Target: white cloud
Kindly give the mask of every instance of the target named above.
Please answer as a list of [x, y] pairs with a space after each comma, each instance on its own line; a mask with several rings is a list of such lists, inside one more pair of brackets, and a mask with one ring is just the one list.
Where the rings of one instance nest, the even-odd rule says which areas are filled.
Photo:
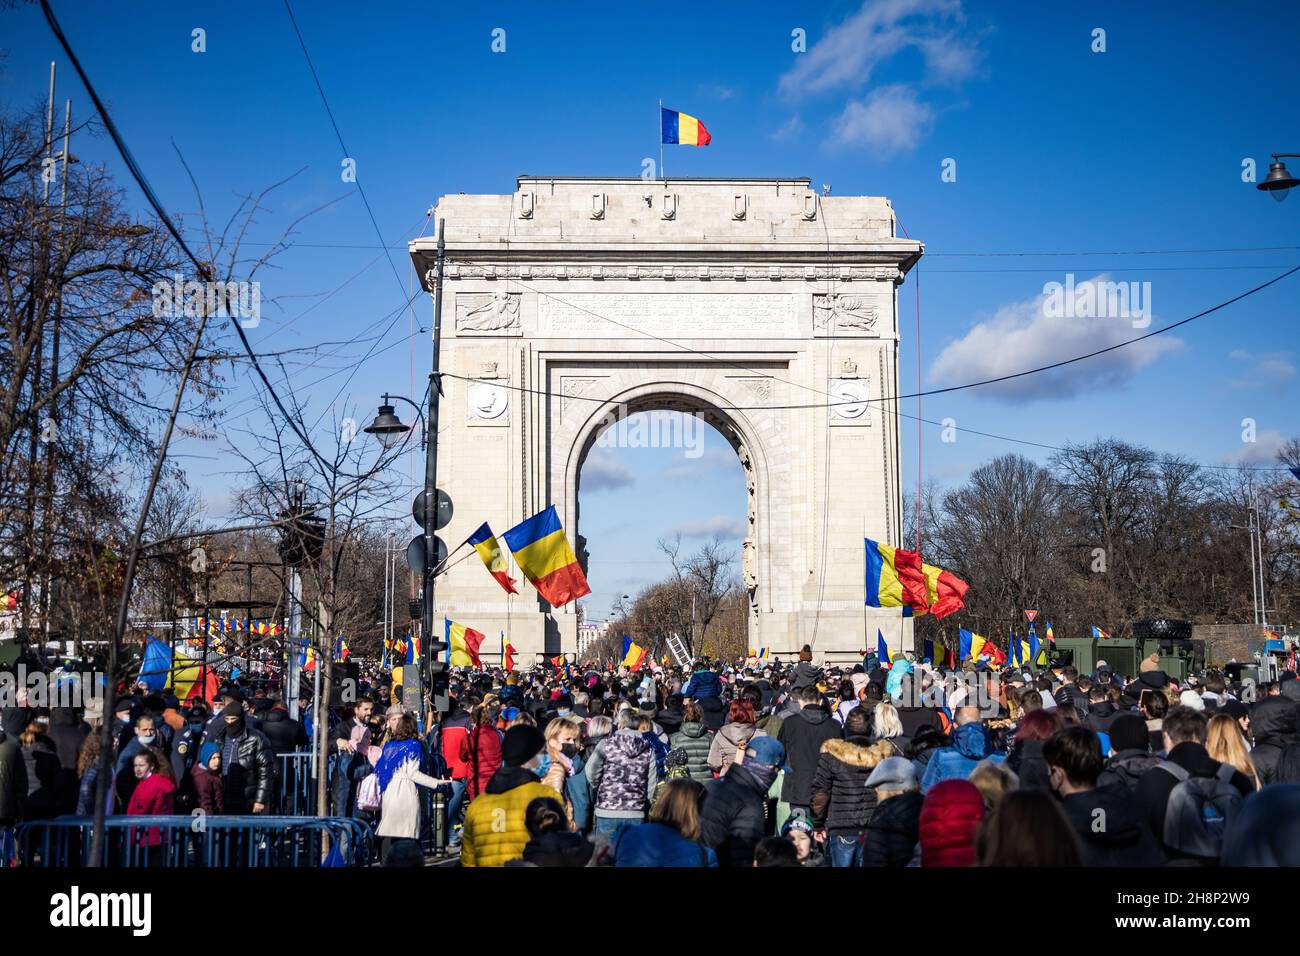
[[1271, 386], [1293, 379], [1297, 372], [1295, 365], [1290, 361], [1291, 353], [1284, 352], [1254, 353], [1244, 349], [1235, 349], [1227, 356], [1235, 362], [1246, 363], [1248, 367], [1242, 376], [1229, 379], [1228, 383], [1231, 388], [1244, 389]]
[[837, 142], [848, 145], [856, 144], [871, 147], [881, 155], [913, 150], [933, 124], [934, 113], [930, 107], [919, 100], [915, 91], [905, 85], [893, 85], [874, 90], [863, 100], [848, 103], [834, 123], [834, 135]]
[[1241, 448], [1234, 452], [1224, 455], [1222, 461], [1226, 464], [1242, 466], [1258, 466], [1277, 465], [1277, 453], [1286, 441], [1283, 435], [1277, 430], [1268, 430], [1257, 433], [1255, 442], [1243, 442]]
[[746, 519], [726, 516], [716, 516], [708, 519], [684, 523], [673, 529], [673, 534], [679, 534], [686, 538], [710, 538], [716, 536], [738, 539], [745, 537], [747, 525]]
[[[927, 376], [932, 383], [950, 385], [994, 378], [1064, 360], [1136, 338], [1141, 332], [1126, 318], [1050, 318], [1044, 308], [1045, 294], [1001, 307], [992, 318], [978, 323], [961, 338], [947, 345], [931, 365]], [[1011, 401], [1068, 398], [1090, 389], [1121, 384], [1161, 357], [1183, 348], [1182, 340], [1161, 335], [1048, 372], [1018, 378], [979, 389], [980, 393]], [[1088, 281], [1096, 283], [1109, 281], [1105, 274]]]
[[953, 82], [970, 75], [977, 65], [978, 51], [973, 42], [963, 37], [958, 28], [962, 20], [960, 0], [866, 0], [857, 12], [827, 32], [808, 52], [797, 57], [794, 66], [781, 77], [779, 87], [782, 94], [791, 98], [821, 93], [843, 86], [860, 86], [867, 83], [878, 66], [908, 48], [917, 47], [925, 58], [929, 78], [937, 82]]
[[634, 485], [635, 477], [630, 469], [611, 450], [597, 446], [592, 449], [582, 466], [580, 477], [581, 488], [588, 491], [613, 490]]
[[797, 113], [770, 134], [770, 138], [776, 141], [783, 141], [792, 139], [796, 139], [801, 136], [805, 128], [805, 124]]

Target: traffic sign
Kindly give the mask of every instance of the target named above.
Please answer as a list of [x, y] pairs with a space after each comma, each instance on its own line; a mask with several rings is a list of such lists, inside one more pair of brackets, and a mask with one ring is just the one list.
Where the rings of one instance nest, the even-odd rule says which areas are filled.
[[1024, 612], [1027, 618], [1030, 623], [1034, 622], [1038, 613], [1038, 610], [1025, 609]]
[[[425, 575], [428, 570], [425, 563], [425, 544], [423, 535], [417, 535], [409, 542], [407, 550], [407, 558], [408, 566], [415, 575]], [[434, 536], [434, 567], [441, 565], [446, 559], [448, 555], [447, 547], [440, 537]]]
[[[435, 528], [425, 530], [441, 530], [450, 522], [453, 512], [452, 501], [446, 493], [439, 488], [436, 495]], [[424, 527], [425, 492], [423, 490], [418, 493], [413, 502], [412, 509], [412, 515], [418, 526]]]

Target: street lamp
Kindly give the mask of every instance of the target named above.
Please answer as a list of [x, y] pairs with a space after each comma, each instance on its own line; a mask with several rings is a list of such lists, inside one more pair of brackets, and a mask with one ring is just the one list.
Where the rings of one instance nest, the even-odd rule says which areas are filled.
[[[385, 394], [373, 422], [362, 430], [375, 436], [386, 450], [390, 450], [398, 444], [406, 433], [410, 431], [410, 427], [401, 421], [395, 413], [395, 407], [390, 403], [394, 400], [403, 401], [411, 405], [416, 411], [418, 419], [423, 427], [424, 420], [423, 413], [418, 404], [406, 397]], [[425, 437], [422, 430], [422, 447]]]
[[1273, 153], [1268, 175], [1262, 182], [1257, 183], [1257, 189], [1267, 192], [1278, 202], [1284, 201], [1291, 189], [1300, 185], [1300, 181], [1290, 174], [1281, 158], [1300, 158], [1300, 154]]

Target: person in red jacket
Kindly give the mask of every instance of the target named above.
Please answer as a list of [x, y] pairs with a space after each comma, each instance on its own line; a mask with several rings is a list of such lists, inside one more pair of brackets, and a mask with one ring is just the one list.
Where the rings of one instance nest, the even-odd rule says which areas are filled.
[[949, 866], [967, 867], [975, 865], [975, 836], [984, 816], [983, 798], [979, 790], [967, 780], [947, 780], [933, 786], [926, 795], [921, 809], [919, 821], [919, 842], [922, 867]]
[[198, 760], [193, 769], [191, 777], [195, 793], [197, 806], [206, 814], [217, 815], [223, 813], [224, 803], [224, 793], [220, 771], [221, 755], [220, 747], [212, 742], [201, 746]]
[[[169, 763], [160, 757], [157, 749], [147, 748], [134, 755], [132, 764], [137, 783], [132, 793], [127, 809], [127, 815], [170, 815], [174, 813], [174, 797], [176, 786], [170, 775]], [[144, 848], [144, 865], [161, 865], [165, 854], [160, 827], [149, 827], [138, 835], [132, 830], [131, 838]]]
[[454, 846], [459, 844], [467, 794], [467, 784], [472, 768], [461, 758], [473, 726], [469, 712], [462, 705], [463, 690], [452, 696], [452, 709], [439, 724], [439, 746], [448, 775], [452, 782], [447, 814], [447, 824], [451, 831], [449, 843]]
[[496, 727], [499, 710], [495, 703], [483, 703], [474, 709], [472, 717], [473, 727], [469, 734], [463, 739], [459, 758], [467, 767], [467, 799], [472, 800], [484, 791], [489, 781], [502, 764], [501, 734]]

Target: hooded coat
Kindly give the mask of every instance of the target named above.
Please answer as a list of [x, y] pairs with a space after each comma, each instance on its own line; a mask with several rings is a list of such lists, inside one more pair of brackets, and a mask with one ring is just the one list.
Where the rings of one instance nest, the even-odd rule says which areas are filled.
[[543, 797], [562, 802], [562, 796], [541, 782], [533, 772], [523, 767], [503, 767], [495, 773], [482, 794], [468, 804], [464, 823], [460, 861], [461, 866], [501, 866], [521, 856], [530, 839], [525, 822], [525, 811], [532, 800]]
[[1006, 759], [1006, 765], [1019, 776], [1019, 789], [1034, 789], [1050, 793], [1050, 780], [1048, 767], [1043, 757], [1043, 747], [1045, 742], [1041, 740], [1024, 740], [1015, 742]]
[[1062, 808], [1069, 823], [1079, 838], [1085, 865], [1091, 867], [1157, 867], [1164, 864], [1165, 858], [1159, 844], [1141, 816], [1134, 793], [1123, 783], [1117, 782], [1082, 793], [1071, 794], [1063, 799]]
[[746, 747], [752, 737], [766, 735], [758, 729], [755, 724], [733, 722], [724, 725], [713, 737], [708, 756], [708, 766], [717, 775], [724, 776], [733, 762], [737, 751]]
[[1160, 758], [1146, 750], [1127, 749], [1117, 752], [1107, 760], [1104, 770], [1098, 779], [1098, 786], [1103, 787], [1116, 783], [1123, 783], [1131, 792], [1135, 792], [1142, 775], [1160, 763]]
[[924, 799], [920, 792], [915, 790], [877, 801], [874, 810], [866, 826], [862, 863], [863, 867], [906, 867], [913, 858], [918, 841], [919, 819]]
[[921, 788], [923, 793], [927, 793], [938, 784], [952, 780], [966, 780], [977, 765], [985, 758], [997, 763], [1004, 759], [1004, 755], [995, 752], [990, 732], [982, 723], [973, 722], [955, 728], [951, 736], [951, 745], [934, 750], [926, 766]]
[[876, 807], [876, 791], [865, 784], [878, 761], [867, 737], [854, 736], [843, 739], [831, 739], [823, 742], [812, 788], [812, 821], [815, 828], [827, 830], [829, 835], [855, 835], [861, 833], [869, 822]]
[[1284, 697], [1279, 696], [1268, 698], [1256, 704], [1251, 714], [1251, 732], [1254, 742], [1250, 755], [1262, 784], [1266, 785], [1277, 782], [1278, 765], [1283, 752], [1289, 746], [1300, 742], [1300, 705]]
[[[973, 866], [975, 861], [974, 843], [976, 833], [984, 817], [983, 796], [974, 785], [963, 779], [948, 779], [936, 784], [925, 797], [920, 813], [918, 831], [922, 866]], [[959, 730], [980, 725], [969, 724]]]
[[688, 721], [682, 723], [681, 729], [670, 738], [670, 749], [681, 749], [687, 754], [687, 772], [690, 778], [702, 782], [712, 779], [712, 772], [710, 768], [710, 756], [712, 744], [712, 737], [700, 722]]
[[706, 799], [701, 816], [701, 843], [715, 851], [719, 865], [725, 867], [752, 867], [755, 846], [763, 839], [765, 831], [764, 805], [768, 788], [762, 786], [744, 765], [732, 767], [728, 775], [713, 784]]
[[792, 806], [807, 807], [812, 804], [812, 786], [820, 759], [822, 743], [840, 736], [841, 729], [823, 706], [811, 703], [783, 721], [777, 738], [786, 751], [786, 765], [780, 798]]

